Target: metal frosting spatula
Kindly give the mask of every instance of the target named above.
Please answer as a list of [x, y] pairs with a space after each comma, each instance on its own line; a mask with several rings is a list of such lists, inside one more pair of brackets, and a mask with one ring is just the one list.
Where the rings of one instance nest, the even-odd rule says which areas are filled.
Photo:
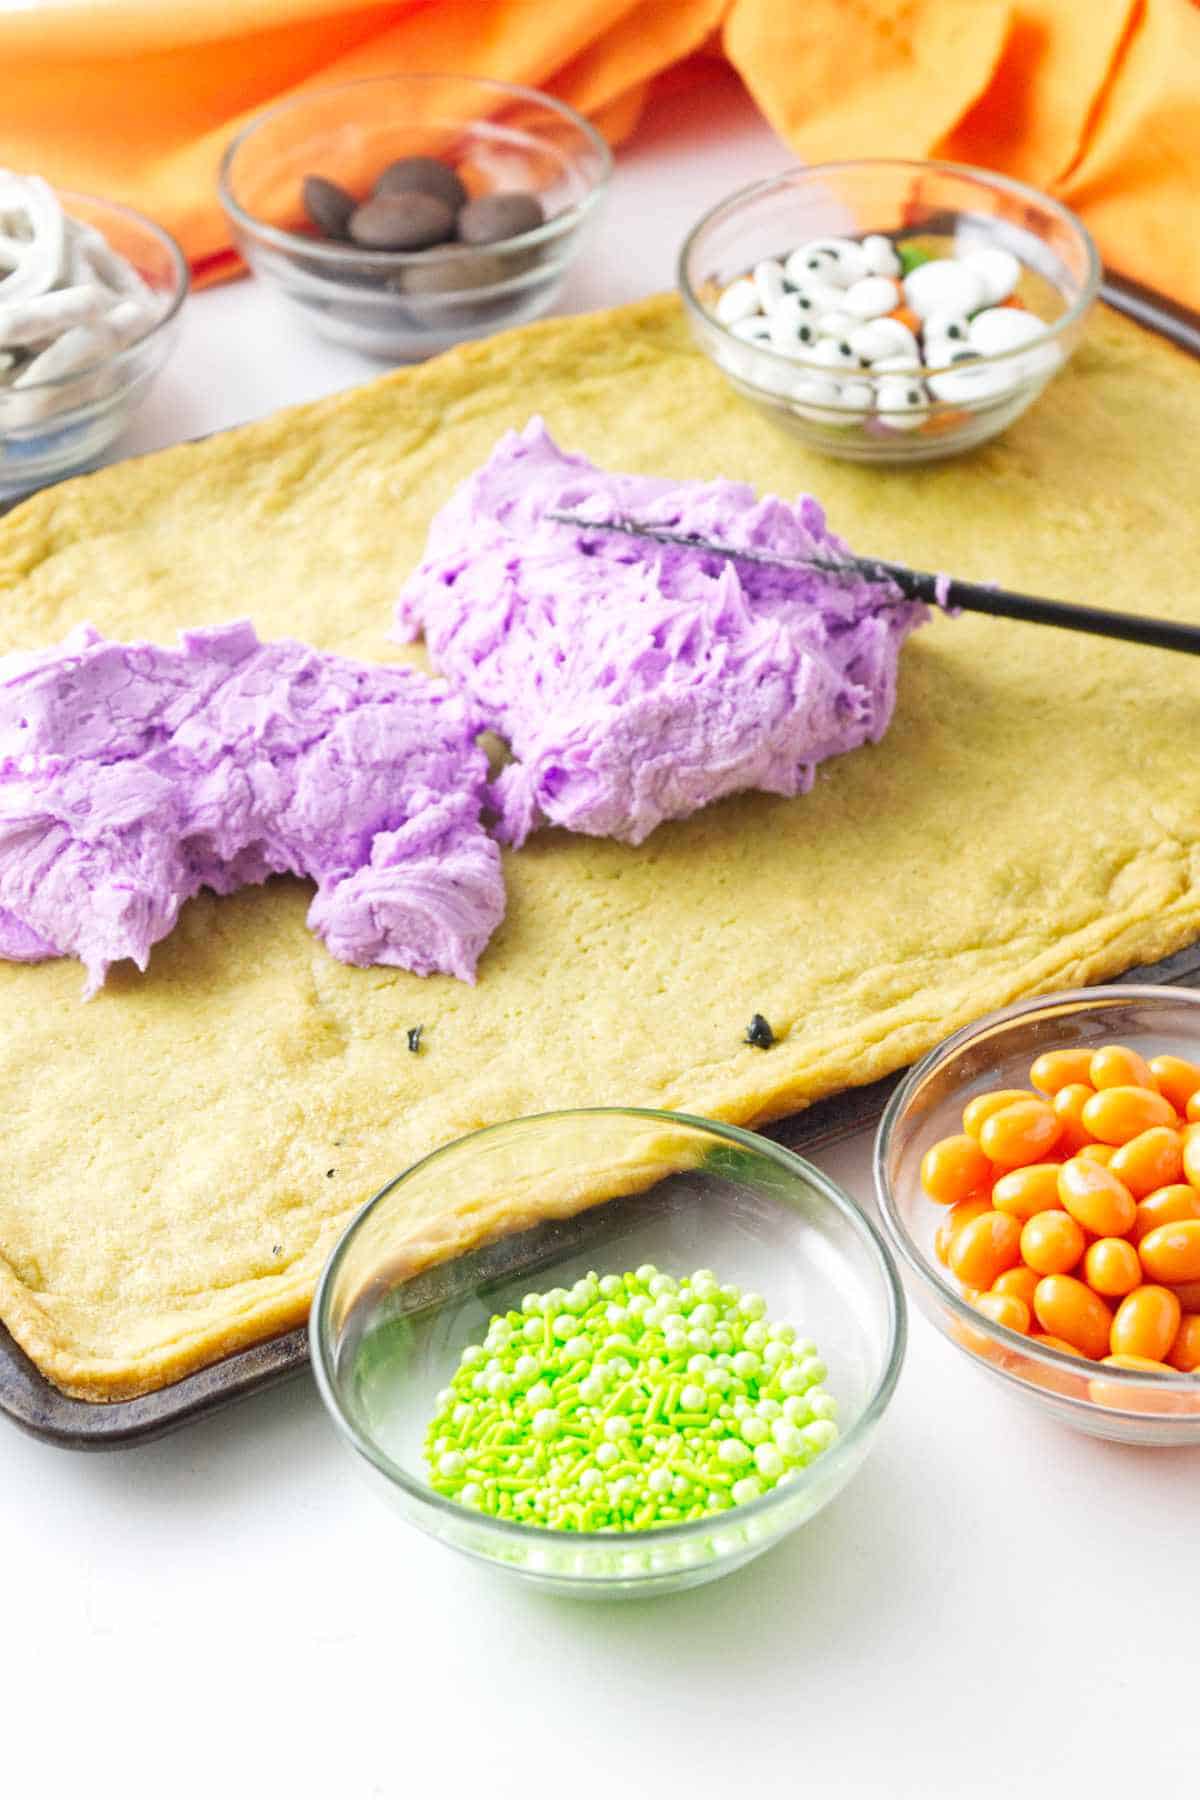
[[873, 558], [830, 559], [789, 557], [725, 544], [621, 516], [598, 522], [568, 511], [548, 510], [544, 517], [586, 532], [614, 533], [733, 560], [786, 570], [816, 570], [896, 585], [907, 599], [947, 609], [956, 609], [1071, 630], [1177, 651], [1200, 655], [1200, 626], [1019, 594], [1001, 588], [944, 577]]

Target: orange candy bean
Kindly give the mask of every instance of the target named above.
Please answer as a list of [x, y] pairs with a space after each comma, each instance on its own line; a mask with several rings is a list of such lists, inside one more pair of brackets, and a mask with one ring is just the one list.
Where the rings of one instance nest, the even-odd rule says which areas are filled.
[[1082, 1145], [1076, 1153], [1078, 1157], [1109, 1167], [1115, 1153], [1113, 1146], [1091, 1142], [1087, 1142]]
[[1090, 1084], [1090, 1065], [1092, 1053], [1085, 1049], [1061, 1049], [1044, 1053], [1035, 1060], [1031, 1067], [1030, 1076], [1032, 1086], [1046, 1096], [1056, 1095], [1065, 1086], [1076, 1084]]
[[1099, 1089], [1081, 1110], [1081, 1124], [1096, 1139], [1107, 1144], [1122, 1145], [1152, 1128], [1177, 1124], [1177, 1116], [1169, 1101], [1155, 1092], [1130, 1085], [1117, 1085]]
[[1180, 1300], [1184, 1314], [1200, 1312], [1200, 1279], [1190, 1282], [1169, 1284]]
[[1177, 1182], [1156, 1189], [1139, 1200], [1134, 1225], [1130, 1234], [1135, 1242], [1160, 1225], [1173, 1223], [1186, 1219], [1200, 1217], [1200, 1193], [1189, 1184]]
[[1060, 1164], [1052, 1163], [1036, 1163], [1010, 1171], [997, 1179], [992, 1190], [992, 1205], [998, 1210], [1006, 1212], [1024, 1221], [1038, 1213], [1061, 1208], [1057, 1182]]
[[1108, 1166], [1124, 1183], [1137, 1200], [1158, 1188], [1181, 1181], [1183, 1174], [1183, 1142], [1179, 1132], [1169, 1127], [1162, 1126], [1151, 1128], [1119, 1146], [1114, 1152]]
[[1144, 1270], [1153, 1282], [1170, 1285], [1200, 1280], [1200, 1219], [1189, 1219], [1161, 1225], [1148, 1232], [1138, 1247]]
[[1026, 1089], [997, 1090], [979, 1095], [969, 1102], [964, 1109], [962, 1118], [963, 1130], [978, 1140], [983, 1124], [991, 1115], [1012, 1103], [1033, 1100], [1038, 1097]]
[[1162, 1363], [1173, 1344], [1181, 1322], [1181, 1308], [1177, 1297], [1165, 1287], [1151, 1284], [1136, 1288], [1122, 1300], [1114, 1316], [1110, 1334], [1111, 1354], [1139, 1357]]
[[1031, 1334], [1031, 1341], [1035, 1342], [1064, 1354], [1070, 1355], [1078, 1358], [1084, 1354], [1075, 1346], [1064, 1339], [1043, 1332]]
[[1149, 1064], [1136, 1052], [1124, 1046], [1109, 1045], [1096, 1050], [1091, 1056], [1087, 1078], [1096, 1090], [1125, 1086], [1133, 1086], [1157, 1092], [1157, 1084]]
[[999, 1275], [1017, 1263], [1020, 1257], [1021, 1226], [1019, 1221], [1006, 1214], [990, 1210], [964, 1225], [955, 1234], [949, 1251], [949, 1264], [956, 1276], [966, 1285], [982, 1289], [989, 1289]]
[[1055, 1146], [1061, 1134], [1061, 1123], [1046, 1101], [1032, 1099], [1012, 1103], [989, 1116], [980, 1128], [979, 1143], [986, 1156], [1000, 1168], [1010, 1169], [1040, 1161]]
[[991, 1176], [991, 1165], [974, 1138], [964, 1133], [940, 1140], [925, 1153], [921, 1165], [921, 1181], [925, 1193], [938, 1204], [952, 1205], [968, 1198], [987, 1183]]
[[1184, 1059], [1169, 1055], [1163, 1055], [1151, 1059], [1149, 1065], [1160, 1091], [1172, 1104], [1178, 1112], [1183, 1113], [1192, 1095], [1200, 1090], [1200, 1066]]
[[1088, 1285], [1095, 1291], [1106, 1298], [1123, 1298], [1142, 1284], [1142, 1270], [1137, 1251], [1127, 1239], [1120, 1237], [1103, 1237], [1095, 1240], [1087, 1249], [1084, 1260], [1084, 1275]]
[[1035, 1315], [1044, 1332], [1066, 1341], [1091, 1358], [1098, 1359], [1108, 1353], [1112, 1314], [1104, 1301], [1082, 1282], [1067, 1274], [1044, 1276], [1035, 1290], [1034, 1307]]
[[1026, 1221], [1020, 1233], [1020, 1252], [1025, 1265], [1042, 1276], [1064, 1274], [1073, 1269], [1084, 1255], [1085, 1237], [1080, 1225], [1064, 1211], [1056, 1210], [1038, 1214]]
[[[1179, 1390], [1182, 1384], [1133, 1388], [1130, 1384], [1094, 1379], [1088, 1383], [1089, 1397], [1097, 1403], [1115, 1410], [1147, 1414], [1177, 1414], [1194, 1412], [1200, 1408], [1200, 1402], [1191, 1392]], [[1175, 1372], [1167, 1365], [1151, 1359], [1122, 1355], [1113, 1355], [1103, 1359], [1104, 1364], [1112, 1368], [1171, 1376]]]
[[1072, 1083], [1059, 1090], [1053, 1097], [1052, 1106], [1056, 1116], [1060, 1122], [1061, 1132], [1058, 1149], [1071, 1155], [1092, 1141], [1082, 1122], [1082, 1108], [1094, 1095], [1096, 1090], [1086, 1083]]
[[1040, 1276], [1036, 1270], [1022, 1265], [1015, 1265], [997, 1277], [990, 1290], [993, 1294], [1018, 1298], [1023, 1301], [1032, 1314], [1034, 1292]]
[[1117, 1352], [1100, 1359], [1105, 1366], [1165, 1374], [1172, 1373], [1171, 1367], [1158, 1359], [1154, 1359], [1128, 1352]]
[[939, 1225], [934, 1240], [935, 1253], [944, 1264], [949, 1264], [951, 1247], [957, 1233], [964, 1225], [992, 1210], [990, 1201], [983, 1197], [976, 1197], [962, 1202], [951, 1208]]
[[1177, 1370], [1191, 1372], [1200, 1369], [1200, 1313], [1182, 1315], [1179, 1328], [1166, 1360]]
[[1183, 1131], [1183, 1179], [1195, 1187], [1200, 1188], [1200, 1125], [1190, 1123]]
[[1030, 1308], [1023, 1300], [1015, 1296], [990, 1292], [980, 1295], [974, 1303], [976, 1309], [994, 1322], [1021, 1334], [1028, 1334], [1031, 1318]]
[[1059, 1170], [1058, 1183], [1059, 1196], [1065, 1209], [1076, 1222], [1098, 1237], [1125, 1236], [1131, 1228], [1136, 1217], [1136, 1203], [1126, 1186], [1102, 1164], [1079, 1156], [1063, 1164]]

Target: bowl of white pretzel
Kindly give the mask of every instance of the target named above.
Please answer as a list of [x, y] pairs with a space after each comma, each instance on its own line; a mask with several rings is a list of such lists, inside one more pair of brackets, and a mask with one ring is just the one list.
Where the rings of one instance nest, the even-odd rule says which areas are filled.
[[176, 241], [154, 221], [115, 202], [55, 190], [39, 177], [0, 170], [0, 498], [11, 498], [95, 463], [119, 435], [166, 360], [189, 283], [188, 266]]

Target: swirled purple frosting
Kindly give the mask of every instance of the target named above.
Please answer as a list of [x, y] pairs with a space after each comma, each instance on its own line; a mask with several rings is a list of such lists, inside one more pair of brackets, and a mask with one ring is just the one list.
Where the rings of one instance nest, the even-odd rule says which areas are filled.
[[553, 522], [549, 510], [570, 511], [598, 521], [629, 518], [741, 548], [794, 558], [842, 559], [849, 553], [810, 496], [791, 505], [731, 481], [691, 482], [600, 472], [583, 457], [561, 452], [538, 419], [501, 441], [486, 465], [462, 485], [432, 523], [424, 559], [399, 596], [395, 634], [404, 641], [422, 632], [435, 665], [508, 743], [515, 758], [495, 783], [503, 836], [518, 844], [542, 821], [638, 844], [662, 821], [682, 817], [725, 795], [752, 788], [789, 796], [808, 790], [819, 762], [883, 736], [894, 708], [898, 653], [905, 637], [927, 614], [889, 584], [813, 569], [781, 570]]
[[83, 625], [54, 650], [0, 658], [0, 956], [20, 960], [76, 955], [87, 968], [87, 996], [101, 986], [110, 964], [129, 957], [144, 971], [151, 946], [171, 930], [185, 901], [206, 886], [221, 895], [281, 872], [316, 880], [307, 922], [337, 959], [359, 965], [379, 963], [473, 979], [477, 959], [505, 909], [499, 850], [478, 823], [488, 768], [476, 741], [480, 723], [469, 703], [408, 667], [358, 664], [290, 641], [261, 644], [249, 622], [182, 634], [179, 649], [111, 642]]

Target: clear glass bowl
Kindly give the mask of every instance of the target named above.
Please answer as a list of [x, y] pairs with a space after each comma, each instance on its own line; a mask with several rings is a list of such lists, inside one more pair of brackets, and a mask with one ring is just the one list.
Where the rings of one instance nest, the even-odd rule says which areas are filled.
[[[535, 318], [550, 306], [599, 209], [611, 174], [612, 156], [598, 132], [570, 107], [533, 89], [466, 76], [397, 74], [307, 91], [265, 112], [233, 139], [222, 158], [218, 187], [237, 247], [251, 267], [321, 336], [387, 360], [410, 361]], [[434, 155], [454, 164], [472, 196], [526, 190], [540, 196], [547, 220], [535, 230], [484, 249], [453, 245], [412, 253], [372, 251], [318, 237], [304, 217], [300, 194], [305, 175], [319, 174], [364, 199], [378, 175], [393, 161], [411, 155]]]
[[[640, 1596], [700, 1583], [739, 1567], [815, 1515], [842, 1488], [864, 1459], [897, 1379], [905, 1341], [905, 1310], [898, 1277], [877, 1231], [852, 1201], [817, 1170], [776, 1144], [736, 1128], [665, 1112], [601, 1109], [531, 1116], [476, 1132], [436, 1152], [395, 1179], [361, 1210], [339, 1241], [320, 1279], [309, 1323], [312, 1355], [319, 1391], [358, 1462], [406, 1520], [459, 1551], [563, 1593], [602, 1597]], [[722, 1279], [764, 1293], [771, 1316], [815, 1338], [829, 1371], [826, 1386], [838, 1399], [840, 1437], [791, 1483], [716, 1517], [626, 1534], [554, 1532], [487, 1516], [437, 1495], [427, 1483], [421, 1442], [436, 1401], [466, 1345], [479, 1340], [492, 1313], [517, 1306], [529, 1288], [568, 1285], [588, 1271], [620, 1272], [648, 1261], [677, 1276], [707, 1265]]]
[[115, 250], [128, 261], [161, 300], [162, 314], [142, 336], [84, 369], [16, 389], [0, 387], [0, 499], [10, 499], [95, 464], [121, 432], [149, 390], [176, 339], [179, 312], [191, 284], [187, 263], [175, 238], [148, 217], [115, 202], [59, 190], [56, 194], [66, 214], [98, 230]]
[[918, 1305], [933, 1324], [999, 1379], [1022, 1392], [1053, 1417], [1098, 1437], [1145, 1445], [1200, 1445], [1200, 1377], [1122, 1370], [1082, 1360], [1038, 1344], [987, 1319], [967, 1303], [933, 1251], [934, 1232], [946, 1213], [923, 1194], [919, 1173], [922, 1154], [935, 1140], [961, 1130], [961, 1110], [973, 1096], [997, 1087], [1027, 1087], [1030, 1063], [1046, 1049], [1118, 1042], [1139, 1050], [1146, 1058], [1166, 1053], [1200, 1061], [1200, 993], [1166, 987], [1115, 985], [1019, 1002], [956, 1032], [917, 1064], [891, 1099], [878, 1130], [875, 1155], [876, 1183], [885, 1229], [902, 1260]]
[[[734, 193], [703, 216], [682, 245], [678, 282], [699, 344], [739, 391], [815, 449], [835, 457], [876, 463], [914, 463], [947, 457], [991, 439], [1021, 415], [1075, 348], [1099, 288], [1101, 265], [1091, 237], [1073, 212], [1021, 182], [970, 167], [932, 162], [868, 159], [792, 169]], [[1025, 266], [1018, 294], [1046, 324], [1045, 334], [1016, 350], [971, 361], [971, 370], [988, 371], [989, 396], [966, 403], [927, 396], [927, 405], [902, 418], [877, 409], [865, 418], [855, 409], [803, 399], [804, 382], [831, 375], [828, 366], [744, 341], [718, 322], [711, 310], [722, 289], [763, 259], [780, 258], [815, 236], [884, 233], [945, 256], [971, 248], [1004, 247]], [[950, 372], [930, 367], [919, 379]]]

